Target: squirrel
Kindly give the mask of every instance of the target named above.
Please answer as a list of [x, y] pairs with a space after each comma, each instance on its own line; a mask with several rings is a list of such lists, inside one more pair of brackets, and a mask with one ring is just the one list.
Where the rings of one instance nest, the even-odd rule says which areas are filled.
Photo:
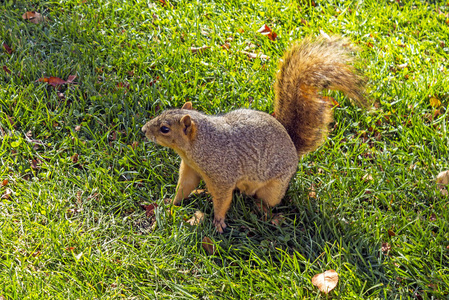
[[363, 93], [365, 80], [352, 65], [354, 59], [346, 39], [338, 36], [328, 37], [306, 38], [301, 42], [292, 46], [284, 55], [280, 63], [275, 84], [274, 116], [264, 112], [248, 109], [238, 109], [222, 115], [212, 116], [193, 110], [191, 102], [186, 102], [181, 109], [170, 109], [149, 121], [141, 129], [149, 140], [166, 147], [172, 148], [181, 158], [177, 191], [172, 204], [179, 205], [197, 186], [202, 178], [211, 195], [213, 202], [215, 228], [221, 234], [226, 227], [225, 217], [232, 201], [233, 191], [237, 189], [246, 194], [261, 199], [264, 205], [270, 207], [277, 205], [284, 196], [292, 176], [296, 173], [299, 157], [317, 148], [327, 135], [327, 128], [333, 119], [331, 104], [317, 93], [323, 89], [340, 90], [350, 97], [360, 102], [364, 101]]

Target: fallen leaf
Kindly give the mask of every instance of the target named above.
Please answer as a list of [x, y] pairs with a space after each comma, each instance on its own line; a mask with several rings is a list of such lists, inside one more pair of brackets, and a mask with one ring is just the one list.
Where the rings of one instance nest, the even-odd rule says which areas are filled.
[[79, 159], [79, 156], [76, 152], [71, 158], [72, 161], [75, 165], [77, 163]]
[[260, 34], [265, 35], [269, 38], [269, 39], [273, 41], [277, 38], [277, 34], [269, 27], [265, 24], [256, 32], [262, 33]]
[[76, 80], [77, 75], [69, 75], [67, 80], [65, 81], [68, 83], [75, 83], [73, 82], [74, 80], [75, 78]]
[[80, 131], [81, 130], [81, 126], [80, 125], [76, 125], [78, 126], [75, 126], [75, 131]]
[[439, 107], [441, 105], [441, 101], [438, 99], [434, 97], [431, 97], [429, 101], [431, 106], [435, 108]]
[[22, 17], [25, 20], [27, 20], [31, 22], [31, 23], [38, 24], [46, 20], [46, 17], [44, 17], [39, 13], [34, 11], [30, 11], [23, 14]]
[[278, 226], [279, 226], [284, 222], [285, 218], [283, 215], [284, 214], [278, 213], [280, 214], [275, 214], [272, 219], [271, 222], [273, 225]]
[[146, 213], [146, 216], [149, 218], [153, 216], [154, 216], [154, 210], [158, 207], [157, 203], [151, 203], [153, 204], [145, 205], [140, 206], [145, 209]]
[[317, 287], [322, 292], [327, 294], [337, 286], [338, 282], [338, 273], [334, 270], [328, 270], [323, 273], [317, 274], [312, 278], [312, 284]]
[[40, 78], [36, 81], [39, 82], [45, 82], [52, 86], [56, 87], [60, 85], [66, 84], [68, 82], [60, 78], [51, 76], [53, 77], [46, 77]]
[[213, 255], [215, 253], [216, 249], [214, 244], [212, 240], [208, 237], [204, 237], [202, 241], [202, 246], [205, 251], [210, 255]]
[[270, 28], [265, 24], [256, 32], [263, 33], [271, 32], [271, 28]]
[[226, 50], [230, 49], [230, 44], [226, 42], [226, 44], [225, 42], [222, 46], [221, 44], [221, 48], [226, 49]]
[[242, 34], [243, 32], [244, 34], [244, 30], [242, 28], [238, 28], [237, 31]]
[[5, 191], [5, 193], [3, 194], [1, 198], [4, 199], [9, 199], [11, 194], [12, 194], [12, 190], [10, 188], [6, 188]]
[[159, 0], [159, 1], [163, 7], [167, 6], [168, 5], [170, 7], [174, 6], [172, 4], [168, 3], [164, 0]]
[[386, 253], [390, 251], [391, 249], [391, 245], [390, 245], [387, 243], [382, 243], [381, 251], [384, 253]]
[[264, 59], [268, 60], [269, 58], [268, 56], [261, 53], [258, 54], [245, 51], [240, 51], [241, 53], [246, 54], [250, 59], [261, 58], [259, 59]]
[[437, 217], [436, 217], [435, 213], [432, 213], [432, 214], [429, 219], [431, 221], [436, 221]]
[[13, 50], [5, 43], [3, 43], [3, 46], [6, 52], [11, 55], [13, 52]]
[[9, 181], [6, 179], [5, 178], [2, 182], [2, 185], [0, 186], [6, 186], [7, 185]]
[[389, 229], [388, 232], [388, 233], [390, 237], [394, 237], [396, 235], [394, 231]]
[[405, 63], [403, 64], [397, 65], [397, 68], [402, 69], [406, 68], [408, 65], [409, 64]]
[[78, 206], [81, 206], [82, 204], [82, 191], [78, 191], [76, 194], [76, 202]]
[[369, 173], [365, 174], [362, 178], [362, 179], [364, 182], [373, 181], [373, 176], [370, 174]]
[[201, 47], [190, 47], [189, 50], [191, 53], [202, 53], [206, 50], [210, 48], [209, 46], [203, 46]]
[[203, 221], [205, 214], [202, 212], [198, 210], [194, 213], [194, 216], [188, 220], [186, 222], [193, 226], [198, 225]]
[[309, 198], [316, 198], [316, 195], [315, 186], [313, 183], [309, 189], [309, 193], [308, 194]]
[[126, 82], [124, 83], [121, 82], [117, 84], [117, 87], [120, 88], [124, 88], [129, 89], [129, 83]]
[[6, 73], [11, 74], [12, 72], [5, 66], [3, 66], [3, 69]]
[[39, 168], [38, 163], [39, 162], [35, 159], [32, 159], [31, 162], [31, 168], [33, 169], [37, 169]]

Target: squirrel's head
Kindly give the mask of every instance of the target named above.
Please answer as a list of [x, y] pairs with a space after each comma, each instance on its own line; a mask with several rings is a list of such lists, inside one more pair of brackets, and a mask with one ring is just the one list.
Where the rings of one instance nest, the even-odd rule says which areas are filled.
[[148, 139], [163, 146], [171, 148], [178, 152], [188, 150], [190, 144], [196, 135], [196, 125], [189, 114], [189, 111], [192, 110], [192, 102], [186, 102], [181, 109], [166, 110], [160, 115], [146, 123], [142, 128], [143, 132]]

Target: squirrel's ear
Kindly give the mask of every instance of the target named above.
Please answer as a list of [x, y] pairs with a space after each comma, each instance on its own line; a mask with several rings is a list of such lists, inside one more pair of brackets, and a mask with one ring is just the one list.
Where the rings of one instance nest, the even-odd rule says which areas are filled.
[[192, 107], [192, 103], [189, 101], [187, 102], [183, 105], [182, 109], [190, 110], [194, 109]]
[[194, 131], [194, 123], [191, 119], [190, 115], [186, 114], [188, 115], [184, 115], [181, 119], [180, 122], [183, 127], [183, 130], [186, 135], [191, 135]]

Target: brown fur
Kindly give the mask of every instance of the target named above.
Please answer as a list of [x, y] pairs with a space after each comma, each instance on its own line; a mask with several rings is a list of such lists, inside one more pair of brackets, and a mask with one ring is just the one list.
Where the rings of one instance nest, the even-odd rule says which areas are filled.
[[280, 64], [275, 85], [275, 115], [277, 119], [287, 130], [294, 143], [299, 155], [312, 151], [319, 146], [327, 134], [327, 126], [332, 120], [331, 105], [323, 100], [318, 93], [322, 89], [327, 89], [341, 90], [354, 99], [362, 103], [364, 102], [363, 94], [364, 78], [358, 75], [351, 65], [353, 58], [350, 53], [348, 41], [339, 37], [333, 37], [329, 39], [322, 37], [314, 41], [308, 38], [293, 46], [290, 50], [286, 52]]
[[323, 88], [339, 89], [358, 100], [362, 100], [362, 90], [363, 80], [357, 75], [349, 64], [352, 60], [344, 46], [345, 40], [336, 38], [330, 40], [320, 39], [314, 42], [308, 39], [288, 50], [280, 66], [280, 71], [277, 77], [275, 107], [276, 119], [266, 113], [245, 109], [232, 111], [222, 116], [209, 116], [193, 110], [190, 102], [185, 103], [183, 108], [164, 111], [161, 115], [146, 123], [142, 129], [148, 138], [164, 146], [174, 149], [182, 158], [176, 195], [172, 203], [177, 205], [190, 194], [202, 178], [213, 198], [214, 212], [214, 223], [218, 231], [222, 233], [226, 226], [224, 219], [232, 201], [232, 191], [237, 188], [243, 192], [261, 199], [267, 207], [277, 205], [284, 195], [290, 180], [296, 171], [298, 162], [298, 156], [315, 149], [325, 137], [327, 127], [332, 118], [330, 106], [316, 93]]

